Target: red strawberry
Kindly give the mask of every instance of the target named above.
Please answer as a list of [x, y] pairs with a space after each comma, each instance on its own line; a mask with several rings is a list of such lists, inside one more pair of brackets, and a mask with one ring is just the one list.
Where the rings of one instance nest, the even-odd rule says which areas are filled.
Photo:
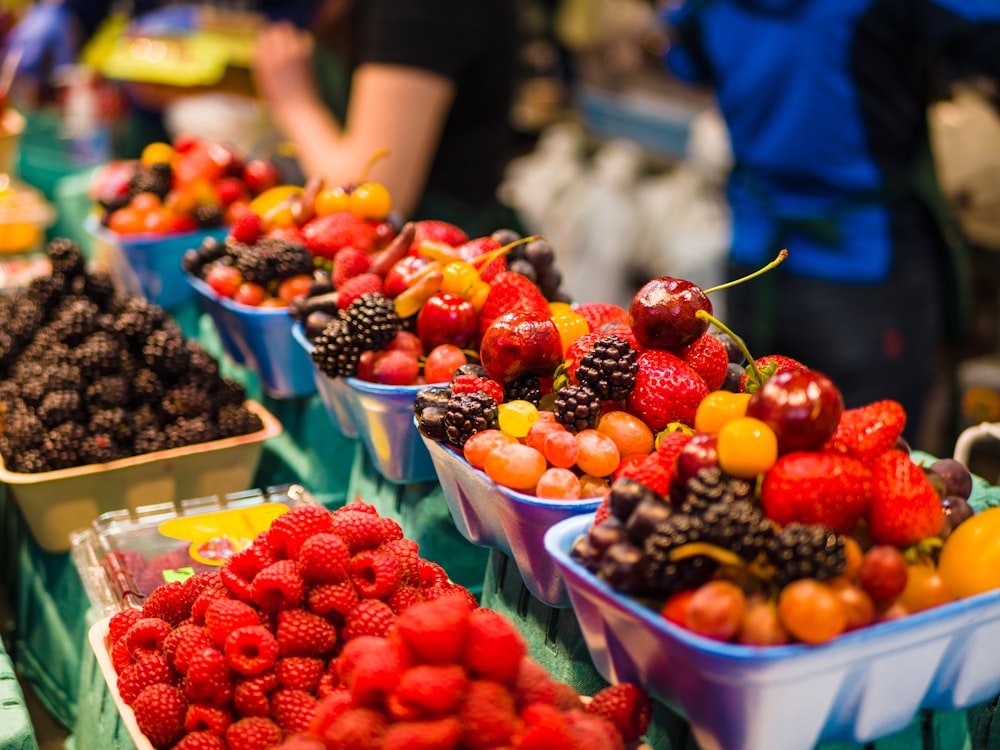
[[760, 493], [760, 503], [766, 515], [782, 526], [794, 522], [809, 524], [821, 524], [842, 534], [850, 534], [867, 510], [871, 485], [871, 473], [865, 465], [853, 458], [814, 451], [794, 451], [780, 457], [764, 476]]
[[609, 719], [617, 728], [626, 742], [636, 741], [649, 729], [652, 707], [649, 698], [637, 685], [630, 683], [621, 683], [606, 688], [597, 693], [586, 707], [587, 712]]
[[656, 452], [661, 462], [673, 474], [675, 470], [677, 457], [693, 436], [691, 433], [679, 430], [669, 430], [658, 435]]
[[271, 238], [280, 239], [296, 244], [305, 245], [305, 240], [301, 228], [296, 225], [292, 224], [273, 228], [267, 232], [267, 236]]
[[415, 229], [414, 240], [409, 251], [409, 255], [415, 255], [422, 241], [427, 240], [444, 243], [453, 247], [460, 245], [469, 239], [465, 231], [454, 225], [447, 222], [436, 220], [423, 220], [415, 223]]
[[253, 211], [247, 210], [239, 216], [234, 223], [230, 231], [230, 237], [237, 242], [249, 245], [254, 245], [260, 239], [262, 228], [261, 217]]
[[844, 410], [834, 433], [822, 448], [826, 451], [852, 456], [866, 462], [873, 461], [886, 451], [892, 449], [901, 435], [906, 422], [906, 415], [902, 405], [895, 401], [886, 399], [861, 407]]
[[665, 495], [668, 491], [671, 478], [671, 473], [660, 460], [656, 452], [648, 455], [638, 457], [637, 461], [626, 463], [630, 457], [626, 457], [619, 466], [614, 475], [614, 479], [626, 478], [637, 481], [661, 495]]
[[364, 253], [369, 253], [375, 249], [377, 238], [377, 230], [371, 224], [347, 211], [341, 211], [312, 219], [302, 227], [301, 232], [304, 244], [316, 255], [324, 258], [333, 259], [339, 251], [346, 247], [351, 247]]
[[634, 332], [630, 326], [626, 324], [616, 323], [610, 323], [602, 326], [602, 333], [605, 335], [615, 335], [625, 340], [639, 353], [645, 351], [645, 347], [639, 342]]
[[871, 500], [868, 510], [868, 525], [875, 543], [907, 547], [927, 538], [935, 536], [940, 532], [943, 520], [943, 511], [940, 499], [921, 467], [914, 463], [908, 454], [898, 450], [890, 450], [878, 457], [872, 466], [872, 483]]
[[376, 274], [366, 272], [353, 277], [345, 281], [338, 291], [337, 302], [338, 309], [346, 310], [356, 300], [366, 293], [382, 293], [382, 279]]
[[138, 727], [155, 748], [167, 748], [173, 745], [184, 732], [184, 721], [187, 705], [184, 695], [178, 688], [162, 683], [158, 683], [145, 688], [136, 698], [132, 706]]
[[[764, 380], [777, 372], [794, 371], [808, 368], [800, 362], [790, 357], [782, 355], [768, 355], [755, 360], [755, 365]], [[752, 393], [761, 385], [753, 377], [748, 365], [746, 373], [740, 381], [740, 391]]]
[[335, 289], [341, 289], [347, 280], [368, 271], [370, 264], [370, 257], [363, 252], [352, 247], [342, 249], [336, 254], [333, 264], [332, 280]]
[[480, 339], [493, 321], [503, 314], [517, 310], [536, 312], [551, 318], [551, 312], [548, 306], [548, 302], [537, 286], [524, 276], [515, 272], [506, 271], [498, 274], [493, 280], [482, 309], [480, 311], [478, 325]]
[[721, 388], [726, 378], [729, 360], [727, 350], [719, 338], [709, 333], [705, 333], [693, 342], [674, 353], [695, 370], [705, 381], [710, 391], [714, 391]]
[[611, 324], [618, 324], [628, 326], [628, 313], [623, 307], [610, 303], [592, 302], [575, 305], [573, 311], [585, 318], [592, 332], [603, 332], [604, 327]]
[[692, 426], [698, 405], [710, 391], [703, 378], [681, 359], [667, 351], [657, 350], [647, 350], [638, 356], [638, 369], [635, 386], [627, 399], [627, 410], [644, 421], [656, 433], [672, 422], [678, 422]]

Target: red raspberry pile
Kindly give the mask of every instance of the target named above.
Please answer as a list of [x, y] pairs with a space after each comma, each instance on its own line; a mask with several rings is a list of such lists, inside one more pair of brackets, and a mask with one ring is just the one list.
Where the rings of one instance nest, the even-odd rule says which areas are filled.
[[122, 700], [133, 709], [138, 726], [155, 748], [182, 750], [343, 750], [498, 747], [525, 748], [621, 748], [644, 733], [649, 721], [649, 700], [631, 685], [617, 686], [597, 695], [586, 710], [571, 687], [553, 681], [526, 653], [526, 647], [514, 627], [493, 611], [480, 609], [468, 589], [450, 582], [442, 567], [419, 556], [417, 543], [405, 538], [399, 525], [362, 501], [331, 511], [318, 506], [298, 506], [282, 515], [248, 547], [232, 556], [221, 568], [157, 586], [139, 609], [124, 610], [110, 619], [108, 646]]

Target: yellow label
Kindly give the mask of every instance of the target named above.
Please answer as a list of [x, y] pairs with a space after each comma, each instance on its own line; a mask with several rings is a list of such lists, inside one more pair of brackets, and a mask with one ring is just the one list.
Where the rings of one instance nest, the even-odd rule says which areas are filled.
[[232, 509], [171, 519], [160, 524], [159, 530], [164, 536], [190, 542], [189, 553], [192, 559], [207, 565], [221, 566], [229, 557], [250, 545], [259, 533], [269, 528], [274, 519], [290, 509], [284, 503], [266, 503], [245, 508]]

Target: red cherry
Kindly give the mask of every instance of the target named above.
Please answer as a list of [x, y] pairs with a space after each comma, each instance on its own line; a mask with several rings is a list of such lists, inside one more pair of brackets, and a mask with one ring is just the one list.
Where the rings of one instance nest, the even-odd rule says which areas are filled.
[[390, 298], [394, 298], [407, 289], [411, 285], [418, 274], [429, 264], [434, 261], [424, 256], [406, 256], [390, 267], [383, 280], [383, 293]]
[[427, 356], [424, 366], [424, 375], [428, 382], [449, 382], [457, 368], [468, 363], [466, 355], [459, 347], [449, 344], [442, 344], [431, 350]]
[[296, 297], [308, 295], [313, 280], [311, 275], [305, 274], [300, 274], [282, 280], [279, 284], [277, 292], [277, 296], [287, 304], [290, 304]]
[[260, 305], [267, 296], [267, 292], [265, 288], [256, 283], [245, 282], [240, 285], [232, 296], [235, 301], [242, 304], [255, 307]]
[[235, 267], [231, 266], [215, 265], [206, 273], [205, 282], [220, 296], [232, 298], [243, 282], [243, 277]]
[[245, 164], [242, 171], [242, 178], [253, 195], [258, 195], [266, 190], [279, 184], [280, 175], [276, 166], [269, 161], [258, 159], [252, 159]]
[[470, 301], [460, 296], [448, 293], [438, 292], [427, 299], [418, 314], [416, 322], [416, 332], [426, 348], [431, 349], [443, 344], [452, 344], [460, 348], [471, 343], [477, 333], [478, 315]]

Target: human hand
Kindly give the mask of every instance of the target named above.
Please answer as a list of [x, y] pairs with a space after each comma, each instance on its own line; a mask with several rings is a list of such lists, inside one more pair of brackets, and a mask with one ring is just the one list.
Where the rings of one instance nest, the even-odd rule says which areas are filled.
[[69, 8], [60, 2], [38, 2], [33, 4], [7, 37], [5, 48], [5, 57], [15, 56], [19, 60], [17, 74], [38, 77], [45, 73], [44, 67], [48, 62], [53, 68], [74, 63], [76, 50], [75, 18]]
[[318, 88], [315, 81], [311, 61], [314, 40], [310, 34], [287, 22], [279, 22], [270, 25], [259, 35], [252, 62], [252, 68], [255, 84], [261, 97], [276, 106], [305, 101], [319, 101]]

